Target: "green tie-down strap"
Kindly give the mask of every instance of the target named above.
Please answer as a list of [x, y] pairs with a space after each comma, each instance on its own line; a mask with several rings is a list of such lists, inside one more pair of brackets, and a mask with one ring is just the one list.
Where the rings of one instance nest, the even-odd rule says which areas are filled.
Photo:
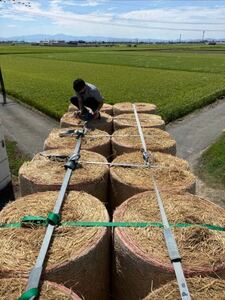
[[47, 220], [48, 224], [53, 225], [53, 226], [60, 225], [61, 217], [61, 215], [57, 213], [50, 212], [48, 215]]
[[[17, 223], [13, 223], [5, 224], [7, 223], [0, 224], [0, 229], [9, 228], [31, 227], [38, 226], [47, 226], [48, 224], [64, 226], [65, 227], [138, 227], [142, 228], [149, 227], [156, 227], [163, 228], [163, 224], [156, 222], [102, 222], [78, 221], [74, 221], [60, 222], [61, 218], [61, 214], [57, 214], [50, 212], [48, 218], [37, 216], [26, 216], [21, 218], [21, 222]], [[225, 231], [225, 227], [207, 224], [198, 224], [180, 223], [175, 224], [170, 224], [170, 227], [177, 227], [182, 228], [194, 226], [203, 227], [210, 229], [210, 230]]]
[[43, 225], [41, 226], [45, 226], [47, 225], [47, 221], [46, 217], [36, 216], [23, 216], [25, 217], [21, 218], [21, 226], [24, 227], [30, 227], [39, 226]]
[[29, 300], [34, 297], [35, 297], [35, 298], [39, 296], [39, 292], [38, 288], [33, 288], [25, 292], [18, 298], [16, 299], [19, 300]]

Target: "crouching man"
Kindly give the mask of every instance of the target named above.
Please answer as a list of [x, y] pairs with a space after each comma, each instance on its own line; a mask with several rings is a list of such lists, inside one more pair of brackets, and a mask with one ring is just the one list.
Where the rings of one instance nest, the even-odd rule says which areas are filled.
[[94, 119], [101, 119], [100, 112], [99, 112], [103, 104], [103, 99], [104, 99], [101, 95], [98, 89], [92, 84], [86, 82], [82, 79], [76, 79], [73, 83], [73, 87], [75, 91], [76, 96], [74, 96], [70, 99], [71, 103], [77, 107], [78, 111], [75, 112], [75, 116], [78, 117], [83, 120], [88, 121]]

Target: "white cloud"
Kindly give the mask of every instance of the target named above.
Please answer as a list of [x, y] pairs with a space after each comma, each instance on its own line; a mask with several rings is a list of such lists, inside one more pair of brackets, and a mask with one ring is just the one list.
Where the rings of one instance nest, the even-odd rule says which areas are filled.
[[18, 26], [14, 24], [8, 24], [7, 27], [14, 28], [16, 28]]
[[[192, 6], [188, 5], [181, 7], [167, 9], [163, 8], [155, 8], [143, 10], [136, 10], [125, 13], [118, 13], [106, 11], [96, 11], [92, 13], [81, 14], [72, 12], [72, 8], [68, 11], [64, 5], [71, 5], [96, 6], [108, 0], [88, 0], [84, 1], [58, 0], [52, 0], [48, 8], [41, 6], [40, 2], [32, 2], [32, 9], [18, 5], [13, 7], [13, 9], [4, 10], [5, 12], [4, 16], [10, 19], [23, 21], [33, 20], [37, 17], [45, 18], [49, 22], [65, 33], [77, 35], [85, 35], [83, 34], [94, 35], [123, 36], [140, 37], [153, 36], [162, 38], [166, 38], [170, 36], [177, 36], [177, 31], [185, 32], [186, 36], [200, 35], [201, 30], [211, 31], [209, 30], [224, 30], [224, 25], [196, 24], [183, 24], [181, 23], [204, 22], [213, 23], [224, 22], [225, 9], [225, 5], [223, 6], [212, 8]], [[200, 32], [193, 33], [196, 29]], [[160, 28], [166, 28], [161, 31]], [[188, 32], [187, 29], [193, 30]], [[169, 24], [171, 21], [175, 23]], [[167, 29], [175, 29], [173, 31]], [[222, 34], [225, 36], [225, 32]]]
[[106, 0], [86, 0], [86, 2], [84, 3], [80, 3], [81, 6], [89, 6], [93, 7], [101, 5], [106, 2], [108, 1]]

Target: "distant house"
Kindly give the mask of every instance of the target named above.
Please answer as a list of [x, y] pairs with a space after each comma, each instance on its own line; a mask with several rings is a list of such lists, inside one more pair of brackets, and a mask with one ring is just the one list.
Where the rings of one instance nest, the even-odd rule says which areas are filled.
[[210, 45], [214, 45], [218, 44], [214, 41], [211, 41], [206, 44]]

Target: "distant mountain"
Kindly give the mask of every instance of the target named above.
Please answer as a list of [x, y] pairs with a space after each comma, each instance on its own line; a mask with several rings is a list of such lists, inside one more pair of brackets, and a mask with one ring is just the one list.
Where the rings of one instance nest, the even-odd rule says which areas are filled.
[[162, 41], [164, 40], [156, 39], [146, 39], [132, 38], [134, 39], [128, 38], [121, 38], [94, 36], [74, 36], [62, 34], [49, 35], [47, 34], [37, 34], [35, 35], [15, 36], [10, 37], [6, 38], [0, 37], [0, 41], [17, 41], [32, 42], [36, 42], [54, 40], [63, 40], [67, 42], [70, 41], [74, 41], [83, 40], [87, 42], [91, 42], [95, 41], [100, 42], [104, 41], [107, 42], [130, 42], [128, 41], [137, 42], [141, 42], [139, 41], [148, 42], [155, 42]]

